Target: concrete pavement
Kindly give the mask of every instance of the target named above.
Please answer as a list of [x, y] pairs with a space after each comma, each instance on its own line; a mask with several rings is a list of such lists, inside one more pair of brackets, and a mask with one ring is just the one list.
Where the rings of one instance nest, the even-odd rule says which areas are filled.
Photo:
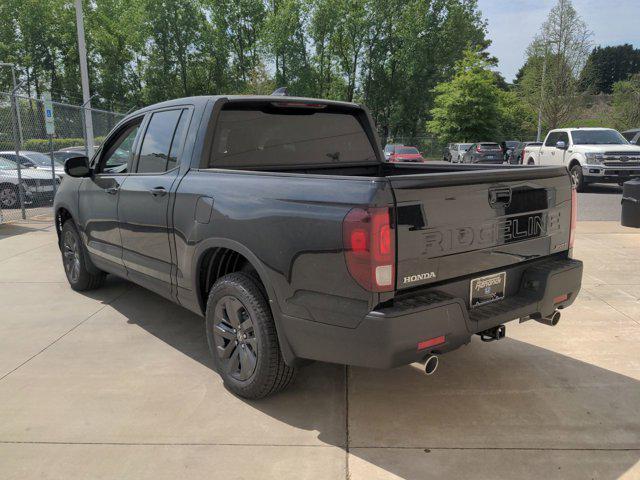
[[442, 357], [438, 373], [426, 378], [416, 365], [385, 371], [313, 363], [301, 370], [291, 390], [259, 402], [243, 401], [226, 392], [208, 357], [201, 319], [150, 292], [111, 276], [104, 288], [89, 294], [74, 293], [66, 284], [52, 228], [8, 225], [0, 227], [0, 479], [246, 478], [321, 479], [529, 478], [533, 479], [640, 478], [640, 231], [622, 228], [614, 222], [580, 222], [575, 255], [585, 261], [584, 288], [576, 304], [563, 313], [563, 319], [555, 329], [532, 322], [508, 325], [506, 340], [489, 344], [478, 341]]

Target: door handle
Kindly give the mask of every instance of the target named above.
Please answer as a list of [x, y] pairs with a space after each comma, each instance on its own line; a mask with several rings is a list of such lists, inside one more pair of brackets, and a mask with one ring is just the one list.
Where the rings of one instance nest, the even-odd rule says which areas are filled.
[[113, 195], [117, 194], [120, 188], [119, 184], [115, 186], [106, 188], [105, 191], [107, 193]]
[[167, 191], [164, 187], [156, 187], [149, 190], [149, 191], [154, 197], [157, 196], [162, 196], [166, 195]]

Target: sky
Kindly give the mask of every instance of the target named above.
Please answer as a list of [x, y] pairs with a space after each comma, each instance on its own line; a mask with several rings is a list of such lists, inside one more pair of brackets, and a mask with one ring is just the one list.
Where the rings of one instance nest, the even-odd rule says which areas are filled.
[[[479, 7], [488, 23], [488, 37], [493, 41], [488, 51], [499, 59], [498, 69], [508, 82], [512, 81], [525, 60], [525, 50], [539, 30], [550, 9], [556, 4], [556, 0], [478, 0]], [[593, 45], [609, 46], [628, 43], [640, 49], [640, 0], [573, 0], [574, 7], [593, 33], [592, 40]]]

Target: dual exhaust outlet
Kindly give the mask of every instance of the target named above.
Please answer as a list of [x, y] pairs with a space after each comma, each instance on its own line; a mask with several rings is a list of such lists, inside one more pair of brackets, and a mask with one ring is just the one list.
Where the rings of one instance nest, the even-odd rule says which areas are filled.
[[[555, 326], [559, 323], [561, 316], [560, 310], [556, 310], [550, 315], [545, 317], [539, 316], [532, 316], [531, 318], [540, 323], [550, 326]], [[424, 371], [426, 375], [431, 375], [435, 373], [439, 364], [439, 359], [437, 355], [429, 354], [426, 358], [424, 366]], [[502, 325], [491, 330], [491, 336], [493, 340], [504, 338], [504, 326]], [[483, 337], [484, 342], [486, 341]]]
[[555, 310], [552, 314], [546, 317], [538, 316], [532, 316], [531, 318], [540, 323], [550, 326], [555, 326], [559, 323], [561, 316], [560, 310]]

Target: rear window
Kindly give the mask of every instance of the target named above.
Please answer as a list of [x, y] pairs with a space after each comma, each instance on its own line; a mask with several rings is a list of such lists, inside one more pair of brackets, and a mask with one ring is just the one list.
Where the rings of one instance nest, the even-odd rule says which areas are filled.
[[481, 147], [487, 149], [499, 149], [500, 147], [498, 144], [494, 143], [480, 143]]
[[419, 154], [419, 152], [417, 148], [411, 147], [399, 147], [396, 149], [396, 153], [401, 154]]
[[220, 113], [215, 132], [213, 148], [209, 163], [209, 167], [238, 168], [293, 167], [300, 166], [369, 163], [376, 161], [375, 151], [358, 118], [349, 112], [327, 109], [278, 108], [266, 106], [262, 108], [247, 109], [243, 108], [223, 109]]

